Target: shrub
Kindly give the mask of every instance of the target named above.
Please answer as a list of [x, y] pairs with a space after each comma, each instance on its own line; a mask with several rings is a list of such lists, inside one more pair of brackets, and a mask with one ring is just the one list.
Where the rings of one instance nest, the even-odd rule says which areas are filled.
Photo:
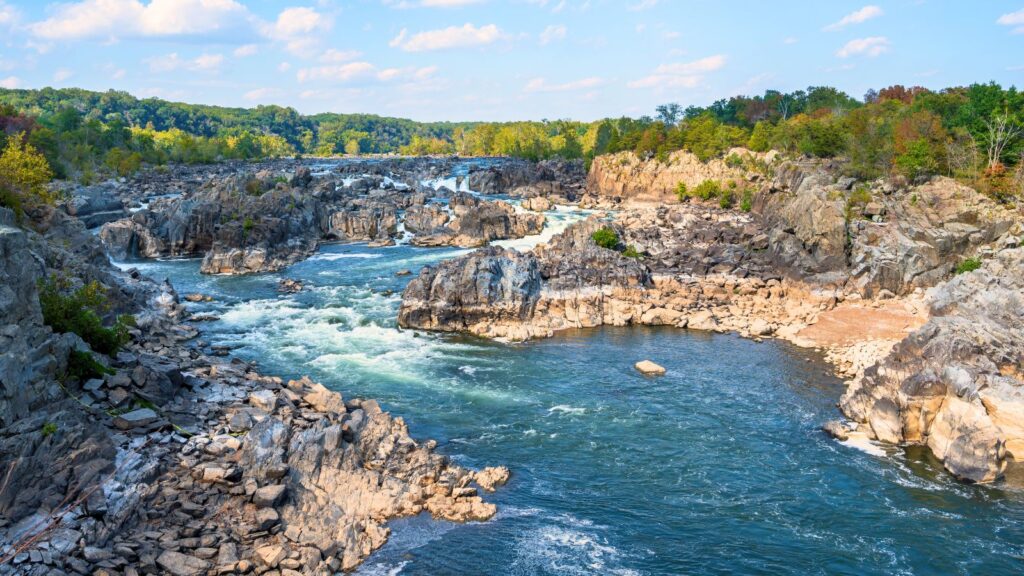
[[752, 209], [752, 203], [753, 195], [751, 189], [745, 189], [743, 193], [740, 205], [740, 209], [744, 212], [750, 212]]
[[623, 256], [630, 258], [639, 259], [642, 255], [633, 245], [629, 245], [622, 253]]
[[695, 188], [693, 190], [691, 195], [706, 201], [716, 197], [721, 193], [721, 188], [717, 181], [711, 180], [705, 180]]
[[46, 422], [41, 429], [41, 433], [44, 438], [55, 434], [58, 430], [57, 424], [52, 422]]
[[743, 166], [744, 162], [742, 158], [737, 154], [733, 153], [726, 157], [725, 162], [726, 165], [731, 168], [738, 168]]
[[249, 178], [245, 183], [244, 187], [247, 194], [253, 196], [258, 196], [262, 195], [263, 191], [263, 187], [261, 181], [256, 178]]
[[870, 190], [865, 186], [858, 186], [855, 190], [851, 192], [847, 198], [846, 209], [846, 219], [850, 220], [862, 214], [864, 207], [873, 200]]
[[719, 206], [724, 209], [732, 208], [734, 201], [734, 193], [731, 187], [721, 192], [719, 198]]
[[675, 192], [678, 199], [681, 202], [685, 201], [689, 196], [687, 187], [685, 182], [679, 182], [676, 188]]
[[600, 247], [608, 249], [615, 249], [619, 243], [619, 238], [617, 233], [612, 228], [604, 227], [594, 232], [591, 236], [592, 240]]
[[39, 299], [45, 323], [55, 331], [63, 333], [70, 332], [77, 334], [95, 351], [112, 356], [126, 343], [130, 340], [129, 329], [135, 325], [134, 317], [127, 315], [118, 316], [113, 324], [108, 327], [104, 326], [100, 315], [111, 309], [105, 290], [98, 282], [94, 281], [69, 293], [70, 284], [67, 279], [51, 276], [48, 280], [39, 282]]
[[0, 154], [0, 204], [13, 210], [20, 220], [25, 208], [43, 204], [53, 205], [57, 199], [57, 195], [49, 191], [45, 185], [52, 179], [53, 174], [45, 157], [29, 144], [22, 143], [20, 138], [9, 138], [6, 146]]
[[250, 216], [246, 216], [243, 222], [243, 230], [247, 235], [253, 229], [254, 225], [254, 221]]
[[971, 258], [967, 258], [955, 267], [955, 274], [957, 275], [978, 270], [981, 266], [981, 260], [973, 257]]
[[100, 378], [106, 375], [113, 375], [115, 371], [97, 361], [90, 352], [76, 350], [72, 350], [69, 355], [67, 363], [67, 369], [65, 375], [66, 379], [82, 382], [95, 378]]

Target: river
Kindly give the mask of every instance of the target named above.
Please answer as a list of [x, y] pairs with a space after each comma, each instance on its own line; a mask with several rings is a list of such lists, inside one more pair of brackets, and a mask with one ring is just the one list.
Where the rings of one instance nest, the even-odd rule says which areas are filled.
[[[193, 311], [214, 313], [220, 320], [201, 323], [202, 338], [212, 344], [232, 346], [237, 357], [258, 362], [262, 372], [289, 377], [308, 375], [345, 395], [376, 398], [385, 409], [406, 419], [415, 438], [439, 440], [439, 450], [465, 466], [509, 465], [512, 481], [488, 498], [499, 506], [497, 518], [487, 523], [459, 525], [419, 517], [394, 521], [392, 539], [359, 570], [359, 574], [860, 574], [1009, 574], [1024, 571], [1024, 496], [998, 486], [969, 486], [954, 481], [922, 450], [886, 449], [883, 457], [838, 444], [819, 430], [821, 423], [838, 415], [834, 406], [843, 388], [819, 355], [776, 340], [758, 343], [733, 336], [667, 328], [609, 328], [565, 332], [547, 340], [510, 344], [397, 329], [395, 321], [401, 292], [409, 277], [396, 274], [463, 253], [459, 250], [334, 244], [281, 273], [238, 277], [199, 275], [199, 260], [129, 262], [156, 279], [170, 278], [180, 294], [196, 292], [213, 296], [213, 303], [188, 304]], [[631, 367], [640, 359], [651, 359], [669, 369], [663, 377], [643, 377]], [[549, 214], [553, 232], [583, 215], [564, 209]], [[302, 280], [307, 289], [295, 294], [278, 294], [277, 282], [284, 277]]]

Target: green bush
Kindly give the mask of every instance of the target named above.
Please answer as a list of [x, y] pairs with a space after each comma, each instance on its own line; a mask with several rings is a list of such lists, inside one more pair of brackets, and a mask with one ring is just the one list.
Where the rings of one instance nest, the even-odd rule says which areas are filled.
[[69, 355], [67, 363], [66, 379], [82, 382], [95, 378], [101, 378], [105, 375], [113, 375], [115, 371], [97, 361], [91, 353], [77, 350], [72, 350]]
[[742, 158], [737, 154], [733, 153], [726, 157], [725, 162], [728, 167], [733, 168], [738, 168], [743, 166], [744, 162]]
[[247, 235], [253, 229], [254, 225], [254, 220], [250, 216], [246, 216], [243, 222], [243, 230]]
[[608, 249], [615, 249], [619, 243], [619, 236], [612, 228], [604, 227], [594, 232], [591, 236], [592, 240], [600, 247]]
[[973, 257], [971, 258], [967, 258], [955, 267], [955, 274], [957, 275], [974, 271], [980, 268], [982, 263], [980, 259]]
[[687, 187], [685, 182], [679, 182], [676, 188], [675, 192], [677, 197], [680, 202], [684, 202], [689, 196]]
[[751, 189], [745, 189], [742, 196], [740, 205], [740, 209], [744, 212], [750, 212], [752, 209], [752, 205], [753, 195]]
[[873, 199], [870, 190], [864, 185], [859, 186], [848, 195], [846, 205], [846, 218], [849, 220], [858, 217], [862, 214], [863, 210]]
[[52, 422], [46, 422], [43, 426], [41, 430], [42, 435], [44, 438], [55, 434], [58, 430], [57, 424]]
[[622, 255], [629, 258], [640, 259], [642, 255], [633, 245], [629, 245], [622, 253]]
[[101, 315], [109, 311], [110, 307], [105, 288], [96, 281], [91, 282], [69, 293], [70, 283], [67, 279], [52, 276], [39, 284], [39, 300], [43, 315], [44, 322], [56, 332], [64, 333], [71, 332], [77, 334], [95, 351], [112, 356], [130, 340], [129, 329], [135, 325], [134, 317], [127, 315], [118, 316], [110, 327], [103, 326]]
[[262, 195], [263, 191], [263, 186], [260, 180], [256, 178], [249, 178], [245, 183], [244, 187], [247, 194], [251, 196], [258, 196]]
[[734, 203], [734, 193], [731, 188], [721, 191], [719, 198], [719, 206], [724, 209], [727, 209], [732, 207]]
[[721, 188], [718, 182], [713, 180], [705, 180], [695, 188], [692, 191], [691, 195], [700, 199], [706, 201], [719, 196], [721, 192]]

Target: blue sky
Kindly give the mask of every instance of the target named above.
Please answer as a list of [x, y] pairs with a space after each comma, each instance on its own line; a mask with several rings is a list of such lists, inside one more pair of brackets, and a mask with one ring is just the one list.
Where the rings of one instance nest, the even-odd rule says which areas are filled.
[[651, 113], [659, 103], [705, 104], [733, 94], [832, 84], [859, 98], [867, 90], [897, 83], [935, 88], [992, 80], [1005, 84], [1024, 85], [1024, 1], [942, 1], [932, 0], [775, 2], [691, 0], [296, 0], [73, 0], [61, 2], [0, 0], [0, 86], [32, 88], [47, 86], [126, 90], [136, 95], [229, 106], [290, 105], [303, 112], [366, 112], [425, 120], [589, 119]]

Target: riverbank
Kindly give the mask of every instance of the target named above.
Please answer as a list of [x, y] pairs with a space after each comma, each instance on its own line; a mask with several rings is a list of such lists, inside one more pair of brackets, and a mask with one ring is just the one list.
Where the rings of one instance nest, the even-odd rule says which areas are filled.
[[[515, 340], [549, 336], [558, 330], [605, 325], [646, 324], [731, 332], [754, 338], [773, 336], [825, 350], [842, 374], [856, 378], [893, 353], [896, 343], [929, 324], [931, 292], [943, 285], [965, 261], [982, 266], [1017, 246], [1022, 227], [1019, 215], [953, 180], [942, 178], [901, 189], [883, 181], [861, 183], [843, 176], [836, 165], [811, 161], [781, 162], [754, 154], [734, 167], [695, 164], [688, 153], [677, 151], [663, 171], [674, 178], [700, 179], [727, 167], [734, 178], [713, 183], [723, 209], [698, 201], [651, 207], [647, 196], [619, 197], [630, 174], [657, 172], [660, 162], [607, 158], [592, 170], [589, 185], [620, 211], [575, 225], [546, 245], [524, 254], [490, 248], [424, 270], [405, 290], [398, 321], [401, 326]], [[868, 437], [893, 442], [964, 443], [989, 461], [983, 465], [945, 458], [950, 472], [968, 481], [991, 481], [999, 478], [1014, 455], [1002, 447], [1017, 436], [1015, 425], [975, 437], [975, 428], [932, 427], [933, 413], [915, 428], [875, 430], [869, 413], [912, 414], [916, 398], [890, 385], [888, 397], [875, 397], [876, 408], [843, 410]], [[987, 429], [993, 412], [1017, 414], [1019, 402], [1009, 395], [991, 396], [978, 425]], [[964, 385], [940, 380], [942, 393], [958, 396]], [[733, 197], [742, 199], [747, 210], [724, 208]], [[594, 239], [598, 230], [615, 240], [600, 247]], [[984, 320], [964, 331], [984, 330]], [[602, 195], [603, 184], [611, 182], [608, 195]], [[1018, 379], [1010, 388], [1024, 386]]]

